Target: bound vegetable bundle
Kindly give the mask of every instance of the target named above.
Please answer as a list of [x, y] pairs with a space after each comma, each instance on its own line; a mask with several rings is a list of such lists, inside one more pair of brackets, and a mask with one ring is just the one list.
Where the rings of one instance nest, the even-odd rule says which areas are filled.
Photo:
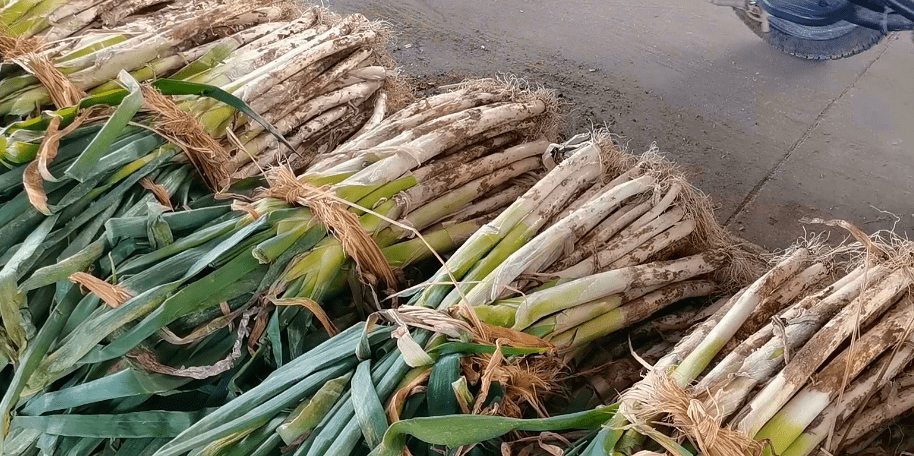
[[[653, 151], [638, 158], [618, 151], [607, 138], [599, 135], [593, 140], [574, 139], [552, 152], [572, 153], [525, 196], [495, 220], [487, 238], [472, 239], [459, 249], [412, 303], [419, 306], [451, 310], [468, 318], [462, 330], [448, 335], [472, 340], [481, 345], [433, 342], [429, 357], [401, 383], [400, 392], [389, 405], [394, 416], [449, 415], [459, 411], [520, 417], [525, 403], [544, 416], [548, 415], [541, 402], [557, 390], [561, 364], [551, 351], [554, 346], [562, 354], [571, 355], [598, 338], [639, 321], [681, 299], [709, 295], [717, 289], [716, 283], [708, 278], [729, 268], [734, 275], [742, 265], [731, 261], [737, 250], [728, 247], [726, 234], [711, 218], [705, 199]], [[419, 312], [410, 306], [391, 319], [424, 328], [435, 328], [433, 323], [410, 323], [425, 318], [438, 322], [444, 317]], [[475, 443], [498, 435], [478, 428], [480, 439], [466, 443]], [[427, 377], [429, 389], [404, 402], [404, 398], [419, 390]], [[379, 450], [391, 455], [400, 450], [389, 446]], [[421, 438], [441, 442], [428, 431]], [[456, 286], [447, 283], [456, 278]]]
[[[386, 114], [388, 93], [396, 99], [390, 109], [401, 107], [405, 92], [385, 66], [391, 63], [382, 49], [388, 32], [358, 15], [341, 18], [314, 7], [290, 22], [277, 21], [254, 24], [230, 35], [206, 42], [209, 32], [199, 38], [205, 42], [186, 55], [161, 57], [172, 62], [168, 68], [134, 63], [126, 58], [132, 54], [160, 56], [166, 49], [181, 49], [196, 31], [221, 30], [222, 10], [232, 4], [207, 11], [202, 17], [190, 17], [156, 34], [141, 35], [79, 57], [76, 65], [101, 84], [86, 97], [72, 97], [66, 108], [8, 125], [0, 138], [3, 161], [12, 165], [28, 163], [39, 155], [46, 142], [56, 143], [62, 135], [74, 136], [105, 124], [105, 145], [132, 135], [163, 136], [185, 151], [212, 189], [223, 189], [230, 180], [258, 175], [263, 169], [284, 160], [297, 169], [303, 168], [317, 152], [332, 149], [368, 123], [375, 124]], [[174, 102], [149, 89], [138, 90], [136, 83], [170, 74], [172, 80], [155, 82], [156, 88], [172, 95], [201, 94], [218, 99], [191, 97]], [[13, 114], [24, 115], [47, 101], [26, 101], [22, 109], [11, 107]], [[72, 88], [87, 89], [77, 74], [61, 70]], [[109, 80], [121, 71], [134, 69], [134, 64], [141, 69], [119, 81], [126, 89]], [[28, 92], [47, 95], [50, 89], [39, 84]], [[104, 106], [118, 107], [110, 116], [94, 111]], [[9, 95], [16, 104], [29, 97], [19, 92]], [[267, 13], [254, 8], [256, 18], [272, 19]], [[87, 175], [68, 169], [74, 177], [83, 180]], [[103, 148], [93, 143], [97, 154], [105, 153]], [[115, 51], [118, 59], [104, 57]], [[91, 64], [99, 59], [104, 69]], [[92, 161], [84, 156], [82, 166]], [[267, 121], [277, 128], [266, 128]]]
[[4, 2], [0, 11], [0, 19], [8, 36], [27, 38], [35, 37], [47, 43], [51, 43], [77, 35], [83, 35], [89, 30], [122, 26], [140, 19], [153, 19], [156, 12], [166, 18], [181, 12], [189, 13], [192, 8], [198, 10], [216, 6], [216, 2], [199, 3], [147, 0], [58, 0], [50, 1], [28, 0], [13, 0]]
[[[0, 77], [0, 111], [6, 121], [39, 112], [53, 104], [58, 108], [71, 107], [88, 95], [100, 94], [119, 87], [114, 80], [121, 71], [129, 71], [139, 82], [171, 75], [190, 63], [201, 69], [211, 68], [241, 46], [252, 42], [286, 24], [296, 14], [280, 5], [256, 2], [206, 3], [201, 10], [193, 10], [185, 1], [114, 29], [90, 28], [83, 30], [75, 37], [63, 40], [41, 40], [25, 38], [16, 27], [29, 25], [30, 20], [14, 19], [12, 25], [0, 39], [0, 52], [5, 62]], [[37, 13], [46, 7], [62, 3], [54, 0], [41, 3], [29, 12], [39, 24], [54, 16]], [[3, 11], [10, 14], [32, 0], [10, 3]], [[85, 2], [72, 1], [60, 8], [81, 8]]]
[[[492, 314], [492, 322], [544, 338], [560, 348], [576, 351], [596, 339], [641, 320], [681, 299], [712, 294], [718, 286], [712, 278], [726, 283], [725, 273], [744, 279], [752, 274], [748, 256], [739, 250], [729, 249], [725, 269], [705, 264], [696, 258], [682, 271], [675, 273], [662, 269], [672, 265], [655, 264], [660, 270], [634, 267], [663, 260], [675, 260], [729, 246], [732, 241], [713, 219], [707, 200], [666, 161], [651, 151], [640, 157], [618, 153], [616, 168], [625, 171], [605, 185], [594, 185], [560, 214], [547, 230], [497, 268], [467, 295], [484, 321]], [[514, 291], [505, 286], [515, 280]], [[504, 298], [506, 293], [522, 296]], [[699, 275], [705, 278], [686, 281]], [[740, 255], [739, 261], [734, 261], [734, 255]]]
[[[843, 222], [837, 223], [849, 228], [860, 243], [828, 251], [808, 245], [795, 248], [752, 285], [738, 293], [653, 366], [648, 376], [623, 395], [619, 412], [581, 454], [601, 454], [610, 450], [627, 454], [640, 448], [645, 434], [672, 454], [693, 454], [696, 450], [709, 455], [739, 454], [746, 451], [785, 455], [807, 455], [820, 447], [836, 455], [910, 408], [905, 401], [887, 404], [874, 400], [875, 393], [897, 378], [905, 377], [914, 354], [911, 348], [912, 313], [910, 290], [910, 243], [877, 237], [873, 241]], [[857, 248], [866, 251], [839, 272], [833, 260]], [[677, 433], [674, 440], [651, 426], [657, 422], [667, 422]], [[680, 445], [685, 437], [689, 448]]]
[[[381, 290], [396, 287], [397, 278], [390, 267], [409, 265], [434, 254], [431, 249], [449, 250], [532, 184], [523, 175], [537, 170], [547, 141], [523, 142], [547, 131], [555, 121], [551, 93], [526, 91], [497, 81], [476, 81], [453, 92], [412, 104], [354, 139], [352, 143], [378, 142], [360, 150], [344, 147], [340, 153], [324, 153], [307, 174], [296, 178], [283, 167], [272, 172], [271, 187], [251, 203], [234, 203], [241, 215], [210, 207], [176, 213], [152, 225], [144, 218], [116, 218], [107, 223], [105, 235], [114, 246], [89, 261], [108, 281], [82, 275], [74, 278], [94, 292], [82, 299], [78, 288], [59, 281], [51, 313], [22, 356], [3, 403], [5, 410], [18, 409], [7, 439], [26, 451], [35, 445], [95, 447], [101, 437], [128, 439], [139, 436], [133, 431], [152, 416], [173, 424], [156, 437], [179, 437], [159, 451], [167, 455], [239, 440], [270, 450], [279, 445], [274, 419], [306, 397], [337, 374], [292, 392], [274, 388], [262, 414], [239, 417], [230, 408], [206, 416], [224, 425], [217, 434], [197, 432], [211, 420], [189, 426], [203, 415], [203, 410], [177, 413], [171, 397], [185, 396], [216, 407], [238, 393], [242, 404], [263, 373], [281, 365], [298, 366], [323, 337], [310, 329], [313, 316], [329, 331], [352, 324], [357, 310], [347, 303], [326, 306], [332, 294], [345, 289], [351, 273]], [[193, 225], [191, 234], [153, 245], [142, 240]], [[96, 425], [77, 431], [56, 431], [74, 419], [92, 420]], [[308, 363], [308, 371], [289, 374], [302, 379], [325, 367]], [[377, 368], [402, 362], [389, 356]], [[223, 328], [238, 323], [237, 333]], [[245, 338], [252, 356], [243, 353]], [[195, 351], [180, 348], [194, 342]]]
[[[91, 265], [112, 248], [120, 262], [144, 249], [158, 249], [229, 211], [229, 206], [206, 197], [197, 172], [211, 188], [223, 188], [239, 170], [227, 166], [233, 158], [226, 147], [215, 139], [230, 130], [258, 132], [266, 124], [236, 112], [237, 108], [257, 118], [245, 102], [255, 103], [270, 118], [281, 115], [271, 110], [277, 103], [273, 92], [256, 88], [274, 82], [286, 89], [296, 89], [301, 97], [288, 99], [281, 109], [309, 105], [310, 114], [283, 124], [283, 134], [295, 133], [298, 125], [311, 134], [297, 134], [302, 145], [325, 147], [348, 137], [343, 133], [363, 124], [318, 126], [309, 122], [334, 109], [350, 110], [354, 103], [366, 102], [382, 84], [373, 80], [371, 90], [351, 99], [333, 98], [337, 92], [365, 84], [352, 82], [353, 72], [368, 70], [384, 79], [385, 68], [366, 66], [378, 60], [373, 47], [383, 33], [360, 16], [338, 18], [313, 7], [293, 22], [269, 22], [231, 36], [214, 45], [209, 53], [173, 75], [191, 81], [216, 82], [246, 99], [241, 101], [208, 85], [162, 85], [181, 94], [201, 90], [233, 105], [194, 96], [175, 102], [122, 72], [120, 80], [128, 88], [116, 88], [82, 99], [79, 104], [8, 125], [0, 136], [9, 162], [24, 163], [0, 174], [0, 231], [7, 243], [0, 258], [8, 271], [9, 293], [3, 322], [16, 360], [26, 345], [26, 334], [35, 333], [29, 319], [39, 324], [51, 309], [52, 288], [37, 291]], [[177, 21], [182, 28], [202, 30], [209, 11], [202, 16]], [[118, 228], [132, 234], [130, 243], [118, 245]], [[130, 220], [126, 226], [118, 223], [103, 236], [111, 218]], [[176, 207], [200, 210], [186, 214], [165, 214]], [[270, 10], [244, 8], [247, 13], [269, 17]], [[245, 159], [251, 159], [252, 149], [233, 149]], [[117, 108], [104, 114], [94, 109], [111, 103]], [[377, 106], [384, 107], [384, 94], [377, 94]], [[285, 158], [271, 150], [272, 163]], [[380, 118], [384, 110], [364, 107]], [[116, 273], [111, 263], [101, 271]], [[32, 315], [16, 316], [25, 307]], [[263, 135], [251, 134], [252, 141], [260, 141]], [[279, 142], [275, 128], [269, 136]], [[175, 31], [166, 27], [164, 36]]]

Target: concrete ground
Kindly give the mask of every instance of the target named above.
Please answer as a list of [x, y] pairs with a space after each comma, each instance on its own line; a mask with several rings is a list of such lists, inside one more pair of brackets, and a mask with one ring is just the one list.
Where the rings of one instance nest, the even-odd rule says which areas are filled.
[[914, 235], [914, 160], [910, 159], [914, 140], [914, 46], [908, 33], [891, 36], [863, 54], [839, 61], [808, 62], [782, 54], [756, 37], [728, 8], [716, 7], [702, 0], [668, 1], [577, 0], [553, 1], [521, 0], [328, 0], [324, 4], [339, 12], [359, 12], [391, 22], [399, 32], [393, 53], [407, 73], [439, 83], [511, 72], [554, 88], [573, 107], [567, 133], [582, 132], [591, 125], [607, 125], [635, 151], [644, 151], [653, 143], [690, 173], [695, 184], [714, 198], [719, 219], [744, 238], [771, 249], [786, 247], [807, 229], [821, 232], [821, 226], [799, 224], [801, 217], [844, 218], [868, 232], [894, 227], [899, 234]]

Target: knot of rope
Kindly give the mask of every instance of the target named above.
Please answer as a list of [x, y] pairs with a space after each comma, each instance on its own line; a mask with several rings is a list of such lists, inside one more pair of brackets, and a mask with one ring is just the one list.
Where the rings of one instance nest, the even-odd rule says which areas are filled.
[[12, 61], [36, 77], [47, 90], [52, 103], [58, 108], [62, 108], [75, 105], [86, 96], [85, 92], [73, 84], [61, 71], [56, 68], [48, 57], [40, 52], [41, 44], [39, 40], [30, 37], [10, 36], [7, 30], [1, 30], [0, 35], [0, 53], [4, 60]]
[[218, 190], [226, 186], [229, 182], [231, 175], [225, 164], [230, 162], [231, 156], [217, 140], [207, 133], [204, 127], [198, 120], [188, 113], [182, 110], [170, 99], [152, 87], [144, 86], [142, 90], [145, 103], [144, 108], [156, 117], [155, 131], [181, 148], [212, 190]]
[[286, 167], [279, 167], [265, 195], [280, 199], [292, 204], [309, 208], [313, 214], [340, 242], [343, 251], [353, 259], [363, 280], [375, 287], [380, 282], [391, 288], [395, 288], [397, 281], [395, 275], [381, 249], [370, 235], [363, 229], [357, 215], [347, 209], [349, 204], [326, 190], [298, 180], [292, 171]]
[[651, 369], [643, 380], [624, 393], [622, 397], [623, 406], [620, 410], [636, 430], [645, 428], [649, 423], [663, 419], [679, 432], [680, 436], [687, 438], [696, 444], [702, 454], [710, 456], [744, 456], [748, 454], [760, 454], [763, 448], [763, 444], [731, 428], [722, 426], [723, 417], [708, 408], [707, 404], [694, 396], [663, 371], [656, 369]]

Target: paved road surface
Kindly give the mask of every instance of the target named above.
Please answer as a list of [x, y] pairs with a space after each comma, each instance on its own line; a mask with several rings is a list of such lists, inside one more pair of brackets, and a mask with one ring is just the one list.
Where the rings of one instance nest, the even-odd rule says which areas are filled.
[[865, 53], [841, 61], [809, 62], [783, 55], [758, 39], [728, 10], [699, 0], [669, 1], [572, 0], [560, 1], [515, 0], [327, 0], [326, 5], [339, 12], [362, 12], [372, 18], [388, 19], [400, 32], [393, 53], [406, 72], [445, 84], [469, 76], [488, 76], [507, 71], [553, 87], [574, 106], [568, 133], [583, 131], [587, 126], [605, 124], [623, 137], [632, 151], [645, 151], [654, 141], [663, 153], [686, 168], [697, 185], [714, 198], [719, 219], [742, 236], [769, 249], [784, 248], [803, 233], [802, 217], [845, 218], [867, 231], [895, 227], [898, 232], [914, 236], [914, 115], [914, 46], [908, 33], [893, 36]]

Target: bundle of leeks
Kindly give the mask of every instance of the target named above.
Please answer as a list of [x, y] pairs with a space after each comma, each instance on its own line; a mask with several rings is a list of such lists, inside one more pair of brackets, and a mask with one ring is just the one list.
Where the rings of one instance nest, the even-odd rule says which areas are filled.
[[[553, 353], [555, 349], [566, 357], [587, 348], [589, 344], [605, 335], [634, 324], [683, 299], [711, 295], [719, 288], [715, 280], [729, 274], [752, 274], [734, 259], [740, 252], [727, 246], [728, 236], [712, 219], [705, 198], [653, 151], [638, 158], [618, 151], [605, 136], [579, 137], [554, 150], [572, 154], [535, 186], [543, 186], [540, 192], [527, 195], [543, 198], [537, 207], [522, 199], [494, 222], [506, 222], [487, 233], [491, 238], [479, 238], [474, 251], [472, 238], [449, 259], [449, 270], [441, 270], [412, 304], [460, 313], [469, 321], [462, 338], [475, 339], [476, 345], [454, 341], [429, 349], [436, 360], [428, 359], [402, 380], [399, 398], [388, 405], [392, 414], [439, 416], [457, 413], [492, 414], [520, 418], [524, 402], [543, 417], [549, 415], [542, 402], [550, 394], [558, 391], [562, 364]], [[466, 445], [482, 443], [495, 435], [481, 427], [476, 441], [467, 435]], [[423, 451], [421, 443], [414, 441], [411, 451]], [[399, 449], [387, 447], [378, 450], [392, 454]], [[402, 399], [416, 391], [420, 392], [408, 401]], [[451, 276], [458, 281], [456, 286], [447, 283]], [[427, 381], [427, 391], [417, 389]], [[493, 234], [506, 233], [500, 241]], [[511, 226], [509, 216], [515, 217], [515, 225]]]
[[[826, 250], [815, 244], [801, 243], [788, 251], [760, 280], [738, 293], [655, 364], [647, 377], [622, 396], [621, 411], [581, 454], [632, 453], [645, 445], [645, 436], [672, 454], [730, 454], [734, 451], [762, 451], [766, 454], [806, 455], [821, 447], [832, 453], [855, 444], [908, 409], [903, 400], [891, 404], [883, 403], [874, 394], [895, 379], [905, 377], [912, 356], [910, 348], [911, 309], [909, 259], [910, 245], [882, 232], [870, 239], [844, 221], [835, 223], [849, 228], [860, 243]], [[670, 438], [649, 424], [658, 420], [670, 423], [679, 433]], [[867, 252], [836, 268], [834, 260], [856, 249]]]
[[[377, 286], [395, 286], [383, 267], [414, 261], [433, 254], [427, 247], [449, 249], [530, 185], [517, 177], [539, 168], [546, 142], [523, 143], [524, 136], [534, 137], [552, 122], [550, 93], [525, 91], [494, 81], [479, 81], [460, 88], [461, 99], [449, 103], [446, 96], [413, 104], [363, 134], [379, 136], [378, 131], [396, 132], [395, 145], [375, 146], [343, 157], [326, 154], [336, 162], [320, 171], [312, 170], [297, 179], [284, 170], [275, 173], [271, 188], [254, 203], [235, 205], [247, 213], [219, 215], [192, 234], [148, 253], [112, 260], [110, 283], [84, 277], [79, 281], [96, 293], [80, 300], [78, 289], [54, 304], [53, 315], [34, 337], [46, 343], [25, 354], [4, 402], [6, 407], [21, 407], [19, 413], [43, 413], [59, 406], [40, 405], [63, 395], [72, 401], [84, 387], [115, 380], [82, 375], [85, 369], [98, 369], [125, 356], [135, 366], [175, 375], [198, 376], [236, 386], [266, 360], [274, 368], [308, 355], [313, 340], [303, 340], [312, 333], [298, 325], [326, 315], [311, 298], [324, 299], [347, 284], [344, 268], [313, 269], [313, 258], [322, 257], [351, 261], [368, 283], [374, 275]], [[170, 368], [162, 362], [183, 362], [186, 350], [176, 354], [175, 345], [188, 340], [209, 348], [195, 360], [195, 367]], [[227, 436], [261, 429], [264, 423], [243, 421], [233, 432], [209, 439], [209, 433], [182, 445], [204, 448]], [[128, 237], [143, 238], [143, 220], [123, 219], [107, 227]], [[352, 234], [365, 249], [380, 253], [384, 266], [352, 249], [340, 233]], [[18, 436], [28, 435], [34, 445], [42, 441], [32, 427], [17, 426], [18, 415], [11, 423]], [[252, 331], [254, 356], [240, 361], [241, 340]], [[315, 391], [304, 390], [271, 409], [273, 415]], [[114, 392], [115, 397], [92, 397], [92, 403], [79, 402], [82, 412], [90, 412], [98, 401], [123, 399]], [[220, 330], [233, 319], [245, 322], [238, 335]], [[43, 424], [71, 419], [69, 414], [45, 415]], [[276, 448], [271, 429], [256, 442]], [[193, 329], [188, 337], [171, 337], [178, 327]], [[72, 390], [46, 390], [59, 379]], [[109, 437], [130, 438], [131, 434], [109, 429]], [[403, 239], [416, 232], [424, 233], [420, 239]], [[125, 415], [110, 418], [130, 421], [135, 417]], [[175, 387], [153, 391], [162, 395]], [[327, 237], [328, 229], [341, 240]], [[136, 367], [123, 375], [136, 375]]]

